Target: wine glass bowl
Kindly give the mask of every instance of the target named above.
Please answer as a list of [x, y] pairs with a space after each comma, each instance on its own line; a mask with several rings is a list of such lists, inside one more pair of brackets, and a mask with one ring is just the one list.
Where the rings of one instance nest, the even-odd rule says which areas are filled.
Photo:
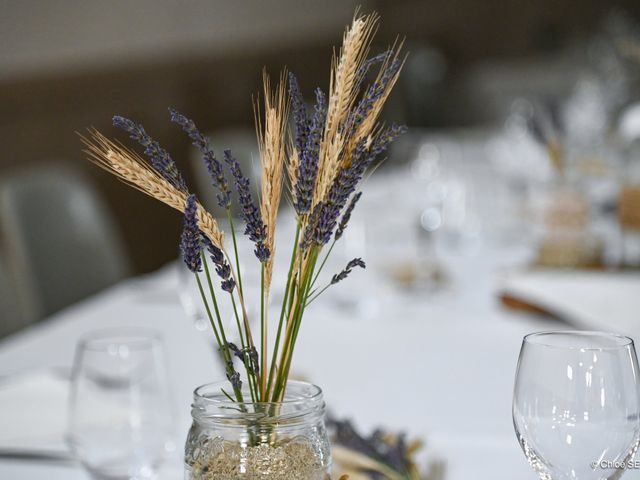
[[625, 465], [634, 457], [640, 434], [640, 399], [638, 377], [638, 364], [632, 339], [620, 335], [596, 332], [565, 331], [536, 333], [524, 337], [517, 368], [513, 404], [513, 421], [518, 440], [530, 464], [542, 480], [593, 480], [617, 478], [624, 473]]

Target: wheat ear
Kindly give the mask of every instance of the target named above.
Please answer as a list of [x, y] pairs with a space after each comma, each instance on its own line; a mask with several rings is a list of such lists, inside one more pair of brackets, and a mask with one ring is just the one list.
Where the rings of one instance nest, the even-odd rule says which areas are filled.
[[[86, 147], [84, 151], [88, 156], [89, 160], [105, 170], [119, 178], [122, 182], [179, 211], [184, 213], [187, 197], [187, 193], [180, 191], [159, 175], [147, 162], [134, 152], [119, 144], [109, 139], [95, 129], [90, 129], [88, 138], [81, 135], [82, 140]], [[198, 204], [198, 222], [203, 233], [219, 248], [224, 249], [224, 237], [212, 215], [200, 204]]]

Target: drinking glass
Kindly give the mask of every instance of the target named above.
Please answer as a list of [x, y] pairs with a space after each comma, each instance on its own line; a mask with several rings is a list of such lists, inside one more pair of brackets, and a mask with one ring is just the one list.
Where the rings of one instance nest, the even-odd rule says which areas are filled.
[[84, 336], [77, 345], [72, 377], [68, 438], [72, 451], [94, 478], [108, 480], [133, 480], [152, 479], [161, 463], [169, 452], [175, 449], [173, 411], [164, 362], [162, 339], [158, 334], [150, 330], [133, 328], [101, 331]]
[[513, 418], [516, 435], [528, 461], [541, 480], [587, 480], [619, 478], [628, 467], [636, 466], [633, 460], [638, 444], [640, 432], [638, 366], [634, 344], [630, 338], [620, 335], [597, 332], [563, 331], [535, 333], [524, 337], [517, 368], [513, 404]]

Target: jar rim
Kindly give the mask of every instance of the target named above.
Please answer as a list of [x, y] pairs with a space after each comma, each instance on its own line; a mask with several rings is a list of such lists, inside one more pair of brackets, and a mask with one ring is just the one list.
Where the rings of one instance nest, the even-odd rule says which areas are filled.
[[[312, 383], [301, 381], [291, 380], [287, 382], [287, 389], [285, 393], [285, 398], [280, 402], [244, 402], [244, 404], [253, 405], [293, 406], [311, 403], [315, 401], [321, 401], [323, 396], [323, 390], [318, 386]], [[221, 392], [223, 388], [229, 390], [229, 385], [228, 381], [218, 381], [201, 385], [193, 391], [194, 402], [220, 407], [230, 406], [237, 407], [239, 402], [232, 401]], [[295, 392], [290, 392], [292, 387]], [[245, 393], [243, 388], [243, 394]]]
[[[284, 400], [280, 402], [236, 402], [227, 397], [221, 390], [230, 391], [229, 381], [221, 381], [202, 385], [194, 390], [194, 401], [192, 405], [192, 417], [198, 421], [211, 423], [220, 423], [229, 426], [240, 426], [248, 424], [271, 423], [282, 425], [294, 425], [310, 421], [315, 418], [320, 418], [324, 415], [325, 405], [321, 388], [308, 382], [298, 381], [288, 381]], [[243, 389], [243, 396], [246, 392], [245, 398], [250, 398], [248, 389]]]

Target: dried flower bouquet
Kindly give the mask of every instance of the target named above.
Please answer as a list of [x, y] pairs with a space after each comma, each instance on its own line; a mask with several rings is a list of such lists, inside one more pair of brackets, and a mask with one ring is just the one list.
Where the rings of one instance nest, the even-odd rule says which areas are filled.
[[[93, 129], [85, 139], [86, 152], [91, 160], [126, 183], [183, 213], [184, 223], [180, 244], [185, 263], [194, 275], [220, 351], [223, 358], [231, 388], [223, 394], [240, 405], [283, 401], [300, 327], [307, 307], [329, 287], [345, 279], [354, 268], [366, 266], [360, 258], [350, 261], [343, 271], [331, 277], [325, 286], [320, 285], [320, 275], [333, 248], [344, 232], [353, 210], [362, 194], [358, 188], [364, 176], [405, 128], [397, 125], [384, 126], [379, 120], [382, 108], [398, 78], [403, 61], [400, 57], [401, 44], [397, 43], [381, 54], [369, 58], [370, 45], [378, 23], [377, 15], [357, 15], [345, 32], [341, 51], [334, 56], [328, 95], [316, 88], [314, 109], [308, 113], [295, 76], [291, 73], [282, 75], [276, 88], [272, 89], [265, 73], [263, 105], [255, 108], [262, 177], [259, 199], [254, 199], [249, 179], [229, 150], [224, 151], [221, 160], [214, 152], [212, 145], [191, 120], [174, 109], [170, 109], [170, 119], [184, 131], [199, 150], [216, 189], [218, 203], [226, 212], [230, 228], [231, 246], [227, 245], [217, 220], [206, 210], [190, 190], [171, 156], [137, 122], [116, 115], [112, 122], [143, 147], [146, 159]], [[286, 176], [290, 185], [289, 192], [296, 218], [295, 239], [291, 249], [285, 292], [275, 328], [275, 340], [270, 352], [268, 338], [272, 334], [267, 313], [275, 256], [275, 230]], [[259, 331], [253, 331], [248, 315], [235, 226], [231, 211], [233, 189], [236, 193], [244, 223], [244, 232], [254, 244], [254, 252], [261, 269]], [[218, 307], [225, 300], [230, 302], [235, 318], [235, 332], [227, 332]], [[244, 371], [242, 379], [234, 364], [235, 357], [239, 359]], [[225, 176], [225, 168], [232, 174], [234, 185], [229, 185]], [[212, 262], [212, 269], [206, 259], [207, 254]]]

